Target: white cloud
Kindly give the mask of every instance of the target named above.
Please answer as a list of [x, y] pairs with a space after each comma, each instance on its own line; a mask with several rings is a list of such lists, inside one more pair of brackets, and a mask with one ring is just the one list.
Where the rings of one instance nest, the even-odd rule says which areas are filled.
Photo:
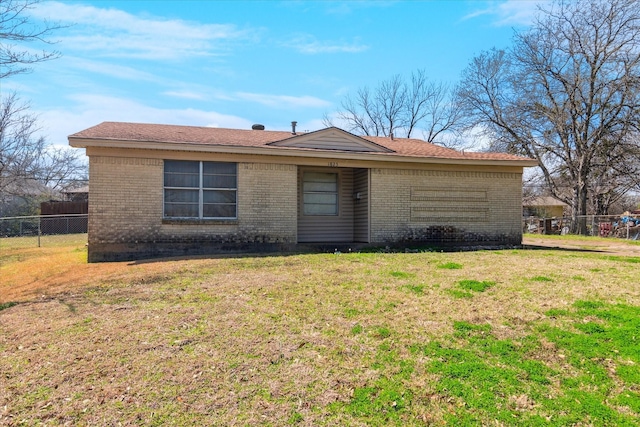
[[487, 150], [490, 146], [492, 139], [488, 131], [482, 126], [479, 125], [465, 131], [456, 142], [452, 148], [469, 150], [467, 151], [479, 152]]
[[174, 91], [169, 91], [163, 92], [163, 96], [164, 95], [177, 98], [195, 100], [204, 100], [207, 98], [202, 92], [198, 92], [185, 90], [176, 90]]
[[52, 144], [66, 144], [67, 136], [105, 121], [113, 121], [207, 126], [250, 129], [252, 122], [244, 118], [236, 116], [223, 114], [217, 112], [194, 109], [165, 109], [152, 107], [127, 99], [98, 95], [71, 95], [72, 106], [67, 109], [56, 109], [39, 112], [39, 123], [48, 142]]
[[[42, 129], [42, 133], [50, 144], [57, 145], [67, 145], [67, 136], [105, 121], [112, 121], [218, 127], [241, 129], [250, 129], [254, 122], [246, 118], [217, 112], [193, 108], [177, 109], [152, 107], [129, 99], [110, 96], [90, 94], [77, 94], [69, 97], [69, 107], [33, 112], [39, 115], [38, 122]], [[325, 106], [327, 102], [311, 97], [295, 97], [248, 94], [242, 94], [252, 101], [259, 102], [256, 97], [263, 103], [273, 103], [285, 107], [297, 106], [305, 104], [317, 106]], [[300, 121], [298, 127], [299, 131], [316, 130], [324, 127], [320, 119], [315, 120]], [[278, 129], [275, 125], [269, 129]], [[289, 130], [287, 126], [281, 130]]]
[[306, 34], [295, 35], [290, 41], [283, 44], [285, 47], [292, 48], [304, 54], [338, 53], [357, 53], [365, 51], [369, 49], [369, 46], [356, 41], [351, 42], [339, 41], [319, 41], [314, 36]]
[[324, 108], [332, 105], [331, 102], [312, 96], [295, 96], [240, 92], [232, 93], [200, 85], [178, 84], [175, 88], [162, 92], [162, 95], [175, 98], [200, 101], [213, 100], [237, 102], [238, 101], [246, 101], [265, 106], [283, 109], [292, 108]]
[[312, 96], [301, 96], [297, 97], [284, 95], [259, 94], [255, 93], [240, 92], [236, 94], [237, 98], [253, 102], [272, 107], [289, 108], [293, 107], [298, 108], [302, 107], [307, 108], [316, 108], [327, 107], [333, 104], [329, 102]]
[[58, 38], [66, 50], [101, 52], [102, 56], [121, 57], [131, 57], [149, 59], [172, 59], [196, 56], [212, 56], [224, 50], [226, 42], [249, 38], [255, 34], [252, 30], [242, 30], [231, 24], [203, 24], [181, 20], [150, 17], [142, 18], [114, 8], [101, 8], [74, 3], [45, 2], [31, 12], [37, 17], [71, 25], [63, 36]]
[[318, 130], [326, 128], [324, 124], [322, 119], [314, 119], [312, 120], [307, 121], [299, 123], [298, 124], [297, 129], [302, 132], [309, 132]]
[[[345, 16], [358, 14], [369, 9], [389, 8], [397, 4], [397, 0], [387, 0], [365, 1], [367, 0], [347, 1], [342, 0], [334, 1], [325, 1], [317, 2], [317, 6], [327, 14], [332, 15]], [[307, 2], [299, 2], [302, 7], [308, 7]]]
[[498, 26], [530, 25], [533, 21], [538, 12], [538, 6], [543, 6], [550, 2], [547, 0], [507, 0], [503, 1], [496, 1], [490, 2], [486, 8], [480, 9], [466, 15], [463, 20], [473, 19], [482, 16], [491, 16], [493, 19], [493, 25]]
[[462, 18], [463, 21], [473, 19], [482, 16], [489, 15], [495, 13], [493, 8], [490, 8], [486, 9], [476, 10], [466, 15]]
[[0, 96], [8, 95], [13, 92], [20, 94], [21, 97], [25, 94], [32, 94], [34, 91], [31, 85], [26, 84], [18, 82], [17, 80], [6, 79], [1, 82], [2, 84], [0, 88]]
[[153, 74], [134, 68], [117, 64], [112, 62], [107, 63], [107, 62], [88, 60], [76, 57], [65, 57], [66, 63], [70, 68], [81, 70], [104, 75], [121, 79], [130, 80], [156, 82], [162, 82], [163, 80]]
[[533, 21], [538, 12], [538, 6], [548, 2], [534, 1], [524, 1], [508, 0], [498, 5], [498, 11], [497, 15], [499, 18], [496, 24], [499, 25], [530, 25]]
[[[331, 123], [331, 125], [339, 128], [345, 130], [349, 130], [349, 123], [345, 120], [340, 117], [336, 111], [333, 111], [328, 113], [327, 112], [326, 116], [329, 120]], [[323, 123], [323, 120], [320, 120], [319, 123], [320, 127], [325, 127]]]

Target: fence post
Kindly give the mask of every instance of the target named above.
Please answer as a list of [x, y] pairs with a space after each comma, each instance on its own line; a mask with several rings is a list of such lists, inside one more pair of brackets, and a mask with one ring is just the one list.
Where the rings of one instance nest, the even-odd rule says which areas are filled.
[[41, 246], [41, 216], [39, 216], [38, 219], [38, 248], [42, 247]]

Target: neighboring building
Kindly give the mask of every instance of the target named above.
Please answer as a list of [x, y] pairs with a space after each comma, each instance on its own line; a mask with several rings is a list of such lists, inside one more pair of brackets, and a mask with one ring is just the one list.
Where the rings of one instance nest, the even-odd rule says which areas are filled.
[[533, 216], [543, 218], [562, 218], [568, 210], [569, 205], [550, 196], [537, 196], [523, 200], [523, 216], [528, 217]]
[[66, 190], [62, 192], [66, 201], [73, 202], [88, 202], [89, 186], [85, 185], [80, 187]]
[[90, 166], [89, 221], [89, 261], [120, 260], [162, 256], [225, 252], [286, 251], [311, 245], [317, 248], [428, 244], [436, 246], [500, 246], [521, 244], [522, 168], [537, 165], [533, 160], [507, 154], [458, 152], [419, 140], [356, 136], [335, 127], [308, 133], [265, 131], [263, 126], [256, 125], [250, 130], [107, 122], [69, 136], [71, 146], [86, 148]]
[[5, 186], [0, 187], [0, 217], [26, 216], [38, 214], [38, 208], [41, 200], [50, 197], [50, 189], [38, 181], [32, 179], [26, 178], [12, 182]]

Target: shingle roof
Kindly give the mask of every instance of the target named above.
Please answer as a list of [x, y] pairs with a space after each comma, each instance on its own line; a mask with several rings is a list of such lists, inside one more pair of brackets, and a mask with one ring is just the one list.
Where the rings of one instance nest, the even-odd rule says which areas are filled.
[[[169, 143], [222, 146], [255, 147], [296, 150], [305, 150], [298, 148], [273, 147], [268, 144], [296, 137], [287, 131], [248, 130], [205, 127], [117, 122], [104, 122], [69, 136], [69, 140], [78, 139]], [[531, 163], [531, 159], [504, 153], [461, 152], [417, 139], [380, 137], [361, 136], [359, 137], [392, 150], [392, 153], [370, 153], [374, 155], [389, 156], [401, 156], [452, 159], [521, 161]]]
[[526, 198], [523, 201], [523, 206], [568, 206], [567, 204], [553, 197], [549, 196], [534, 196], [536, 197]]

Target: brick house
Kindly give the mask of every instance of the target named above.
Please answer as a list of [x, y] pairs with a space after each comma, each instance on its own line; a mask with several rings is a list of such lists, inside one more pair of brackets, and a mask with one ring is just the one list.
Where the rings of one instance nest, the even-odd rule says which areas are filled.
[[335, 127], [307, 133], [267, 131], [259, 124], [248, 130], [166, 125], [105, 122], [69, 136], [70, 146], [86, 148], [90, 166], [89, 222], [89, 262], [190, 254], [294, 250], [310, 245], [319, 248], [429, 244], [433, 245], [498, 246], [521, 244], [522, 168], [537, 165], [533, 160], [502, 153], [465, 153], [413, 139], [356, 136]]

